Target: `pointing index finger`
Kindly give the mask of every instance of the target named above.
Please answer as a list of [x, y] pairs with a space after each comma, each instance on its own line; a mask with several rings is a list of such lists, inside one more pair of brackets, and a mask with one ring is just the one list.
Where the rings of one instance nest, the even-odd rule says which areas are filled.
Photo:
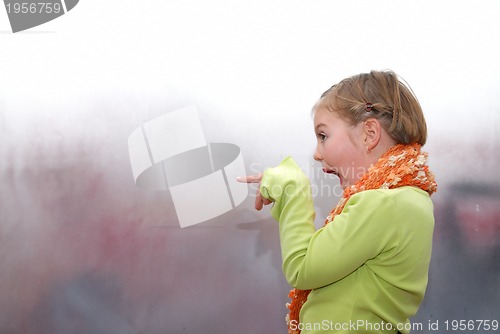
[[254, 175], [250, 175], [236, 178], [237, 181], [243, 183], [258, 183], [261, 181], [262, 177], [262, 173], [261, 173]]

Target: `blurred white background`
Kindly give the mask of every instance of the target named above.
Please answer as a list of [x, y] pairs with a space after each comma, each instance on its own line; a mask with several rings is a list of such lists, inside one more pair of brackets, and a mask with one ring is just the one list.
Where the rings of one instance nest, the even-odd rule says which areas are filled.
[[[498, 266], [499, 198], [497, 169], [499, 161], [500, 83], [500, 3], [496, 1], [325, 1], [104, 1], [82, 0], [71, 12], [49, 23], [13, 35], [5, 10], [0, 9], [0, 295], [0, 332], [31, 332], [63, 333], [79, 328], [81, 332], [106, 333], [120, 328], [121, 333], [236, 332], [283, 332], [287, 286], [281, 276], [277, 230], [267, 212], [252, 212], [252, 197], [231, 213], [215, 219], [202, 228], [179, 231], [168, 195], [143, 193], [134, 186], [128, 159], [127, 136], [144, 121], [188, 105], [197, 105], [207, 141], [237, 143], [251, 172], [275, 165], [286, 155], [293, 155], [317, 184], [312, 156], [315, 145], [310, 109], [322, 92], [345, 77], [375, 69], [392, 69], [407, 80], [422, 104], [429, 128], [427, 150], [440, 187], [435, 197], [437, 222], [434, 271], [419, 320], [490, 317], [500, 303]], [[318, 225], [337, 201], [330, 196], [318, 196]], [[95, 322], [95, 309], [112, 311], [106, 323]], [[84, 302], [88, 309], [75, 302], [75, 296], [89, 295], [87, 291], [102, 291]], [[471, 294], [457, 293], [473, 283], [479, 290]], [[457, 249], [468, 254], [470, 262], [458, 261]], [[461, 282], [441, 288], [449, 279]], [[471, 269], [470, 263], [480, 263], [485, 267]], [[74, 322], [60, 322], [61, 313]], [[73, 307], [73, 318], [62, 311]], [[325, 180], [334, 188], [336, 180]], [[453, 294], [453, 302], [442, 302]]]

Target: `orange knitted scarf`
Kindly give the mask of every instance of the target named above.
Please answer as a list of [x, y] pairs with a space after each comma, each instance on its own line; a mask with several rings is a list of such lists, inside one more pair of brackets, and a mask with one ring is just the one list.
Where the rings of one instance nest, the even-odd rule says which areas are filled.
[[[390, 189], [405, 186], [415, 186], [431, 194], [437, 190], [437, 185], [432, 174], [429, 170], [426, 164], [427, 158], [427, 153], [421, 152], [419, 144], [415, 144], [407, 145], [399, 144], [390, 149], [378, 160], [376, 164], [369, 168], [368, 172], [354, 185], [345, 189], [343, 195], [338, 204], [332, 211], [325, 221], [325, 225], [333, 221], [335, 216], [341, 213], [346, 203], [352, 195], [365, 190], [378, 189]], [[299, 334], [300, 330], [292, 330], [290, 324], [299, 323], [299, 315], [301, 307], [306, 301], [310, 290], [305, 290], [291, 289], [289, 296], [292, 302], [286, 305], [290, 312], [287, 316], [288, 334]]]

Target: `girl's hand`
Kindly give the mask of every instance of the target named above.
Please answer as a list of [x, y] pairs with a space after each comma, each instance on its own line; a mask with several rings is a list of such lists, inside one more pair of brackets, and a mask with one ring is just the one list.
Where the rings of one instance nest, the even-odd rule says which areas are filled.
[[266, 198], [264, 198], [260, 192], [260, 183], [262, 179], [262, 173], [260, 173], [256, 175], [251, 175], [242, 177], [238, 177], [235, 179], [239, 182], [244, 183], [258, 183], [259, 185], [258, 189], [257, 190], [255, 202], [255, 209], [259, 211], [263, 208], [264, 205], [268, 205], [272, 203], [272, 201]]

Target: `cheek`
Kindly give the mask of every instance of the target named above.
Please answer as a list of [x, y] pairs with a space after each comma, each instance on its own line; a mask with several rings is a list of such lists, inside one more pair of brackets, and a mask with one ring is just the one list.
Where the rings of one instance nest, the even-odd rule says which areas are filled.
[[324, 153], [323, 155], [325, 160], [329, 165], [333, 167], [344, 168], [348, 167], [352, 165], [354, 161], [353, 160], [356, 155], [356, 150], [349, 140], [345, 140], [340, 143], [332, 141], [328, 143], [324, 146]]
[[341, 148], [333, 143], [326, 141], [323, 147], [323, 155], [325, 162], [329, 165], [333, 167], [338, 164], [339, 160], [339, 156], [341, 156]]

